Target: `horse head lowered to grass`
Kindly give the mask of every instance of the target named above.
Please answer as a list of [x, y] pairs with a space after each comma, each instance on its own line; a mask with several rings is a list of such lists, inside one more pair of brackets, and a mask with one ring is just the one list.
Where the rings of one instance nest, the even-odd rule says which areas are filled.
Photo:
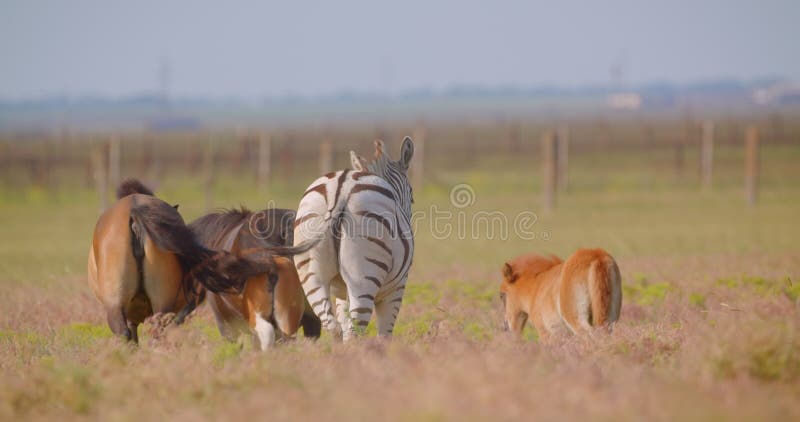
[[[206, 247], [228, 251], [240, 256], [257, 257], [260, 261], [274, 261], [276, 278], [270, 287], [267, 272], [261, 276], [249, 279], [243, 295], [228, 292], [210, 293], [208, 298], [221, 333], [225, 337], [233, 341], [241, 333], [254, 332], [258, 337], [260, 300], [273, 300], [271, 322], [275, 325], [281, 338], [292, 338], [302, 325], [304, 337], [319, 338], [322, 324], [308, 304], [294, 264], [288, 257], [306, 248], [292, 248], [295, 211], [286, 209], [267, 209], [257, 212], [241, 208], [207, 214], [188, 225], [201, 243]], [[260, 295], [256, 292], [272, 288], [273, 295]]]

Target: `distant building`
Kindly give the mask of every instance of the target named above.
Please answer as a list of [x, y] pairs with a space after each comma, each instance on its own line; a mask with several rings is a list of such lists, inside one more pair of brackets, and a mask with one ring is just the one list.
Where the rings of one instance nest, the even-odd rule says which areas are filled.
[[617, 109], [638, 110], [642, 105], [642, 97], [638, 93], [630, 92], [621, 92], [609, 95], [607, 102], [610, 107]]
[[788, 104], [800, 104], [800, 84], [792, 83], [779, 83], [771, 86], [754, 90], [752, 95], [755, 102], [762, 105], [775, 104], [787, 105]]

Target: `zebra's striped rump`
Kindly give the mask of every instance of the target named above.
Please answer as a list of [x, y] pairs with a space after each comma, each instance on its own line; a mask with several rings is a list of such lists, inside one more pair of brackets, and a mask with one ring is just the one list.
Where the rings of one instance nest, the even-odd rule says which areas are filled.
[[379, 335], [391, 335], [400, 306], [405, 284], [413, 255], [413, 238], [410, 225], [410, 189], [404, 171], [393, 175], [403, 193], [398, 193], [398, 187], [386, 178], [369, 172], [362, 168], [357, 171], [346, 170], [327, 174], [312, 183], [301, 199], [294, 227], [295, 245], [308, 239], [322, 239], [317, 245], [306, 253], [295, 255], [295, 261], [305, 293], [311, 306], [322, 321], [324, 327], [336, 335], [342, 329], [346, 339], [367, 327], [374, 310]]

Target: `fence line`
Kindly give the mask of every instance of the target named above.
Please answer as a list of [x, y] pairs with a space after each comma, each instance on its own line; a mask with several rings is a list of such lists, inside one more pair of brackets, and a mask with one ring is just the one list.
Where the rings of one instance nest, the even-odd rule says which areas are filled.
[[271, 176], [271, 159], [272, 139], [270, 134], [266, 132], [261, 132], [259, 135], [259, 148], [257, 170], [257, 181], [260, 191], [266, 191], [269, 185]]
[[714, 131], [714, 125], [713, 121], [705, 121], [702, 125], [700, 163], [701, 183], [703, 190], [711, 190], [712, 185], [713, 167]]
[[412, 138], [414, 142], [414, 155], [411, 162], [412, 187], [417, 190], [421, 190], [424, 182], [424, 177], [426, 153], [427, 146], [426, 143], [426, 139], [427, 131], [424, 125], [418, 124], [413, 133]]
[[106, 154], [103, 147], [95, 147], [91, 154], [91, 161], [92, 175], [94, 182], [96, 193], [99, 200], [99, 212], [103, 213], [108, 205], [108, 178], [106, 158]]
[[754, 206], [758, 199], [759, 164], [759, 134], [758, 129], [754, 126], [749, 126], [746, 131], [745, 158], [745, 183], [746, 201], [749, 206]]
[[546, 131], [542, 136], [542, 146], [541, 144], [543, 173], [542, 180], [542, 202], [545, 212], [551, 212], [555, 209], [556, 203], [557, 167], [557, 141], [555, 133], [551, 131]]

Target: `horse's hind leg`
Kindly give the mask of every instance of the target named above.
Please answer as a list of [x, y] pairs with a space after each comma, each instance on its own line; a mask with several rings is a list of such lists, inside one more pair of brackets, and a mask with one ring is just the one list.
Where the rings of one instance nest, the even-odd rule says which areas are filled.
[[130, 338], [134, 343], [138, 344], [139, 341], [138, 336], [138, 323], [135, 323], [129, 320], [128, 322], [127, 320], [127, 327], [130, 332]]
[[149, 239], [145, 239], [145, 251], [143, 263], [143, 286], [151, 305], [153, 313], [167, 313], [180, 311], [175, 309], [181, 289], [181, 284], [183, 273], [177, 258], [173, 253], [160, 249]]
[[129, 328], [128, 322], [121, 308], [119, 307], [113, 307], [107, 310], [107, 320], [110, 328], [113, 333], [124, 338], [129, 341], [134, 340], [134, 336]]

